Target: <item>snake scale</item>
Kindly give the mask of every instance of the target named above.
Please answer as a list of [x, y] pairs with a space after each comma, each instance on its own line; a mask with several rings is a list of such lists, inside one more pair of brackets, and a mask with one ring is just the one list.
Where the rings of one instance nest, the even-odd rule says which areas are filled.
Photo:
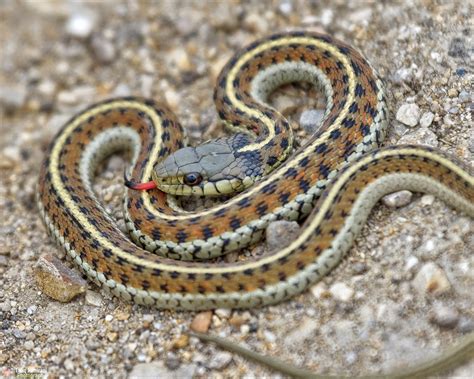
[[[219, 308], [248, 308], [280, 302], [302, 292], [338, 264], [360, 230], [374, 204], [385, 194], [403, 189], [434, 194], [461, 212], [474, 217], [474, 181], [472, 168], [439, 150], [420, 146], [401, 146], [378, 148], [386, 133], [388, 115], [383, 85], [366, 59], [352, 47], [326, 35], [304, 31], [276, 34], [251, 44], [231, 58], [218, 77], [214, 98], [220, 119], [237, 133], [231, 136], [209, 141], [195, 148], [184, 147], [185, 133], [173, 114], [165, 107], [147, 99], [133, 98], [112, 99], [93, 105], [68, 121], [52, 142], [40, 173], [38, 196], [39, 208], [50, 233], [87, 277], [123, 299], [160, 308], [192, 310]], [[277, 86], [296, 81], [308, 82], [323, 90], [327, 106], [321, 127], [289, 158], [294, 137], [289, 123], [279, 112], [267, 104], [267, 97]], [[147, 191], [128, 190], [125, 202], [125, 215], [134, 243], [125, 236], [104, 210], [93, 191], [91, 182], [98, 163], [110, 154], [128, 149], [133, 155], [130, 188], [152, 188]], [[309, 215], [300, 235], [288, 246], [274, 253], [239, 262], [211, 265], [203, 260], [246, 247], [260, 240], [269, 223], [276, 220], [299, 220]], [[210, 209], [189, 213], [172, 206], [165, 192], [177, 195], [215, 195], [237, 192], [231, 199]]]

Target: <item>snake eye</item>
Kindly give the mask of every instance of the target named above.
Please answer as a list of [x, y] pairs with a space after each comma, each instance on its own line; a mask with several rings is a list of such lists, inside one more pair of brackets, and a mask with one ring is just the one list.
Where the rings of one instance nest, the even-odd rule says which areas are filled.
[[194, 172], [192, 173], [186, 174], [184, 177], [184, 182], [186, 185], [193, 186], [198, 185], [202, 180], [202, 175], [196, 172]]

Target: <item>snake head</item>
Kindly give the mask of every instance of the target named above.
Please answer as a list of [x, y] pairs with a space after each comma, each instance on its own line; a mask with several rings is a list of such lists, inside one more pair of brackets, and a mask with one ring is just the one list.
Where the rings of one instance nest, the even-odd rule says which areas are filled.
[[215, 196], [239, 192], [251, 185], [253, 181], [241, 167], [242, 160], [237, 157], [233, 148], [233, 138], [222, 138], [211, 140], [196, 147], [188, 147], [178, 150], [162, 161], [156, 164], [152, 173], [152, 178], [158, 188], [164, 192], [176, 195], [196, 195]]

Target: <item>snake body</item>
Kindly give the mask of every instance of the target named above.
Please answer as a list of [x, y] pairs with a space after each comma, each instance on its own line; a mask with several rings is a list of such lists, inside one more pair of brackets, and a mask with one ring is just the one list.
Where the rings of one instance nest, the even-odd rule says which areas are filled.
[[[337, 265], [359, 232], [371, 209], [381, 196], [402, 189], [433, 193], [458, 210], [474, 218], [474, 180], [472, 168], [440, 151], [423, 146], [400, 146], [377, 149], [386, 132], [387, 112], [382, 83], [366, 60], [351, 47], [326, 35], [306, 32], [292, 32], [272, 36], [254, 43], [237, 53], [224, 68], [218, 79], [214, 97], [219, 116], [229, 127], [238, 131], [237, 136], [204, 144], [181, 156], [185, 138], [184, 132], [171, 111], [151, 100], [136, 98], [113, 99], [93, 105], [68, 121], [51, 143], [39, 177], [38, 204], [48, 230], [81, 270], [93, 281], [119, 297], [159, 308], [196, 310], [218, 308], [248, 308], [279, 302], [303, 291]], [[132, 178], [145, 183], [153, 178], [163, 189], [176, 194], [214, 194], [243, 191], [224, 203], [205, 211], [188, 213], [177, 210], [168, 204], [167, 195], [160, 191], [129, 191], [126, 201], [126, 218], [134, 243], [125, 236], [104, 210], [93, 191], [91, 183], [97, 164], [108, 155], [122, 149], [131, 150], [133, 158]], [[327, 109], [320, 129], [288, 159], [293, 138], [288, 121], [265, 102], [268, 94], [279, 85], [294, 81], [306, 81], [321, 87], [326, 97]], [[247, 246], [260, 239], [268, 223], [278, 219], [296, 220], [308, 215], [301, 234], [288, 246], [272, 254], [242, 262], [211, 265], [201, 261]], [[183, 170], [204, 172], [206, 181], [194, 187], [183, 184]], [[473, 346], [472, 335], [467, 346]]]

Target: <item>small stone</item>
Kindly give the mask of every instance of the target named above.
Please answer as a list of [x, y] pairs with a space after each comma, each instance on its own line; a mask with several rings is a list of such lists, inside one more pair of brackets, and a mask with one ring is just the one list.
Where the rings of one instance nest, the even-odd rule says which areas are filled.
[[108, 315], [105, 316], [105, 321], [107, 322], [111, 322], [113, 319], [113, 315], [108, 314]]
[[427, 194], [428, 195], [423, 195], [420, 200], [420, 203], [424, 206], [429, 206], [433, 204], [435, 200], [435, 196]]
[[31, 305], [31, 306], [27, 308], [27, 313], [30, 315], [32, 315], [36, 313], [37, 307], [36, 305]]
[[293, 221], [279, 220], [270, 223], [266, 230], [266, 241], [269, 251], [279, 250], [289, 245], [296, 237], [299, 233], [300, 229], [298, 223]]
[[310, 290], [313, 296], [317, 299], [326, 298], [330, 296], [330, 292], [329, 292], [327, 287], [325, 283], [321, 281], [319, 282], [310, 288]]
[[232, 359], [232, 354], [227, 352], [218, 352], [217, 354], [213, 355], [208, 364], [207, 365], [208, 368], [213, 369], [219, 370], [223, 369], [229, 365], [231, 363]]
[[420, 110], [417, 104], [403, 104], [398, 110], [396, 114], [396, 120], [408, 126], [413, 127], [417, 125], [420, 118]]
[[162, 362], [155, 361], [157, 362], [142, 363], [135, 365], [129, 374], [128, 379], [160, 378], [175, 379], [186, 379], [195, 377], [197, 373], [197, 365], [191, 364], [182, 365], [177, 369], [172, 370], [164, 366]]
[[63, 302], [69, 302], [75, 297], [85, 292], [87, 287], [87, 282], [76, 272], [70, 269], [66, 266], [56, 257], [48, 254], [39, 258], [35, 266], [34, 271], [36, 281], [42, 292], [54, 299]]
[[29, 340], [25, 342], [24, 347], [25, 349], [30, 351], [34, 349], [35, 346], [33, 341]]
[[280, 12], [284, 15], [289, 15], [293, 10], [293, 6], [291, 2], [289, 1], [284, 1], [280, 3], [278, 8]]
[[327, 26], [331, 24], [333, 21], [334, 17], [334, 13], [333, 9], [327, 8], [323, 9], [322, 8], [320, 19], [323, 26]]
[[352, 365], [356, 362], [358, 357], [356, 352], [352, 351], [345, 355], [345, 360], [348, 365]]
[[190, 327], [193, 331], [201, 333], [204, 333], [208, 331], [212, 318], [212, 312], [210, 311], [204, 311], [206, 312], [201, 312], [196, 315], [193, 320]]
[[227, 319], [230, 317], [231, 313], [231, 309], [230, 309], [218, 308], [220, 309], [216, 309], [214, 313], [220, 318], [223, 319]]
[[17, 329], [13, 329], [12, 332], [13, 336], [18, 339], [25, 339], [26, 337], [26, 333], [21, 330]]
[[26, 87], [17, 85], [15, 86], [0, 86], [0, 105], [5, 108], [6, 112], [12, 112], [16, 110], [21, 108], [24, 104], [27, 96], [27, 91]]
[[50, 98], [55, 94], [57, 86], [55, 82], [47, 79], [40, 82], [37, 87], [38, 93], [43, 96]]
[[466, 90], [462, 90], [459, 94], [458, 99], [459, 97], [460, 102], [463, 103], [470, 101], [472, 98], [471, 94], [467, 91]]
[[393, 193], [387, 195], [382, 198], [382, 202], [387, 206], [391, 208], [399, 208], [405, 206], [409, 204], [412, 198], [412, 194], [409, 190], [404, 190]]
[[111, 332], [107, 332], [106, 335], [108, 341], [113, 342], [117, 341], [118, 337], [118, 333], [116, 332], [115, 332], [109, 331]]
[[445, 293], [449, 291], [451, 287], [450, 283], [443, 270], [433, 262], [428, 262], [422, 266], [412, 282], [414, 287], [420, 295], [433, 295], [437, 296]]
[[64, 367], [69, 371], [73, 371], [75, 369], [75, 365], [73, 361], [71, 359], [67, 358], [64, 361]]
[[87, 290], [85, 298], [86, 302], [90, 305], [92, 305], [98, 307], [102, 306], [102, 296], [98, 293], [94, 291], [90, 290]]
[[437, 137], [430, 129], [424, 127], [420, 127], [413, 132], [402, 136], [397, 143], [400, 144], [419, 144], [426, 145], [434, 147], [437, 147], [439, 144]]
[[244, 18], [243, 23], [246, 28], [252, 32], [257, 33], [263, 33], [267, 32], [268, 28], [268, 23], [264, 17], [263, 18], [261, 14], [251, 13]]
[[8, 265], [8, 261], [6, 256], [2, 255], [0, 255], [0, 267], [6, 267]]
[[167, 355], [165, 362], [165, 366], [169, 369], [171, 370], [175, 370], [178, 369], [181, 364], [181, 362], [178, 356], [172, 352], [169, 352]]
[[264, 330], [263, 332], [263, 336], [267, 342], [272, 343], [274, 343], [276, 340], [276, 335], [271, 332], [267, 330]]
[[116, 55], [116, 51], [114, 46], [111, 42], [106, 39], [99, 36], [92, 37], [91, 46], [92, 50], [97, 60], [101, 63], [105, 64], [110, 63], [115, 59]]
[[352, 298], [354, 294], [354, 290], [346, 285], [346, 284], [341, 282], [337, 282], [332, 285], [329, 290], [331, 294], [335, 299], [343, 302], [347, 302], [352, 299]]
[[175, 349], [180, 349], [185, 347], [188, 346], [189, 342], [189, 337], [187, 334], [183, 334], [178, 337], [179, 338], [174, 339], [171, 343], [172, 348]]
[[240, 333], [243, 335], [247, 335], [250, 331], [250, 326], [248, 324], [244, 324], [240, 326]]
[[443, 304], [438, 303], [433, 306], [430, 316], [430, 321], [435, 324], [441, 327], [448, 328], [453, 328], [457, 325], [459, 318], [459, 312], [455, 308], [449, 307]]
[[177, 109], [180, 103], [181, 99], [179, 95], [174, 90], [170, 89], [167, 89], [164, 94], [166, 101], [170, 107], [170, 108], [175, 109]]
[[355, 274], [359, 275], [365, 273], [368, 269], [368, 265], [363, 262], [357, 262], [352, 266], [352, 270]]
[[310, 318], [304, 318], [298, 327], [290, 331], [287, 335], [284, 340], [285, 344], [289, 347], [294, 347], [294, 345], [300, 345], [305, 339], [312, 338], [314, 333], [320, 328], [320, 324], [314, 319]]
[[7, 301], [5, 302], [0, 303], [0, 311], [5, 312], [5, 313], [10, 311], [12, 308], [11, 304], [9, 304], [11, 303]]
[[171, 51], [171, 52], [167, 54], [167, 59], [169, 63], [172, 67], [176, 66], [181, 72], [191, 71], [193, 68], [193, 66], [187, 53], [183, 48], [178, 48]]
[[127, 84], [123, 83], [119, 83], [115, 88], [113, 92], [113, 95], [117, 97], [131, 96], [132, 92], [130, 88]]
[[321, 125], [325, 112], [324, 110], [317, 110], [311, 109], [313, 110], [306, 110], [302, 112], [300, 116], [299, 123], [304, 130], [309, 134], [315, 133]]
[[456, 97], [458, 96], [458, 92], [457, 89], [453, 88], [450, 88], [448, 91], [448, 96], [451, 97]]
[[410, 271], [415, 267], [416, 267], [419, 262], [419, 259], [415, 256], [409, 256], [406, 261], [405, 266], [405, 271]]
[[468, 318], [468, 317], [463, 316], [461, 317], [460, 317], [457, 328], [458, 328], [460, 332], [465, 333], [469, 333], [473, 331], [474, 331], [474, 321], [472, 318]]
[[425, 128], [430, 126], [434, 118], [434, 114], [431, 112], [425, 112], [421, 117], [419, 122], [421, 127], [425, 127]]
[[81, 39], [85, 39], [89, 37], [96, 25], [97, 18], [93, 12], [84, 10], [73, 14], [67, 21], [65, 29], [68, 34], [73, 37]]

